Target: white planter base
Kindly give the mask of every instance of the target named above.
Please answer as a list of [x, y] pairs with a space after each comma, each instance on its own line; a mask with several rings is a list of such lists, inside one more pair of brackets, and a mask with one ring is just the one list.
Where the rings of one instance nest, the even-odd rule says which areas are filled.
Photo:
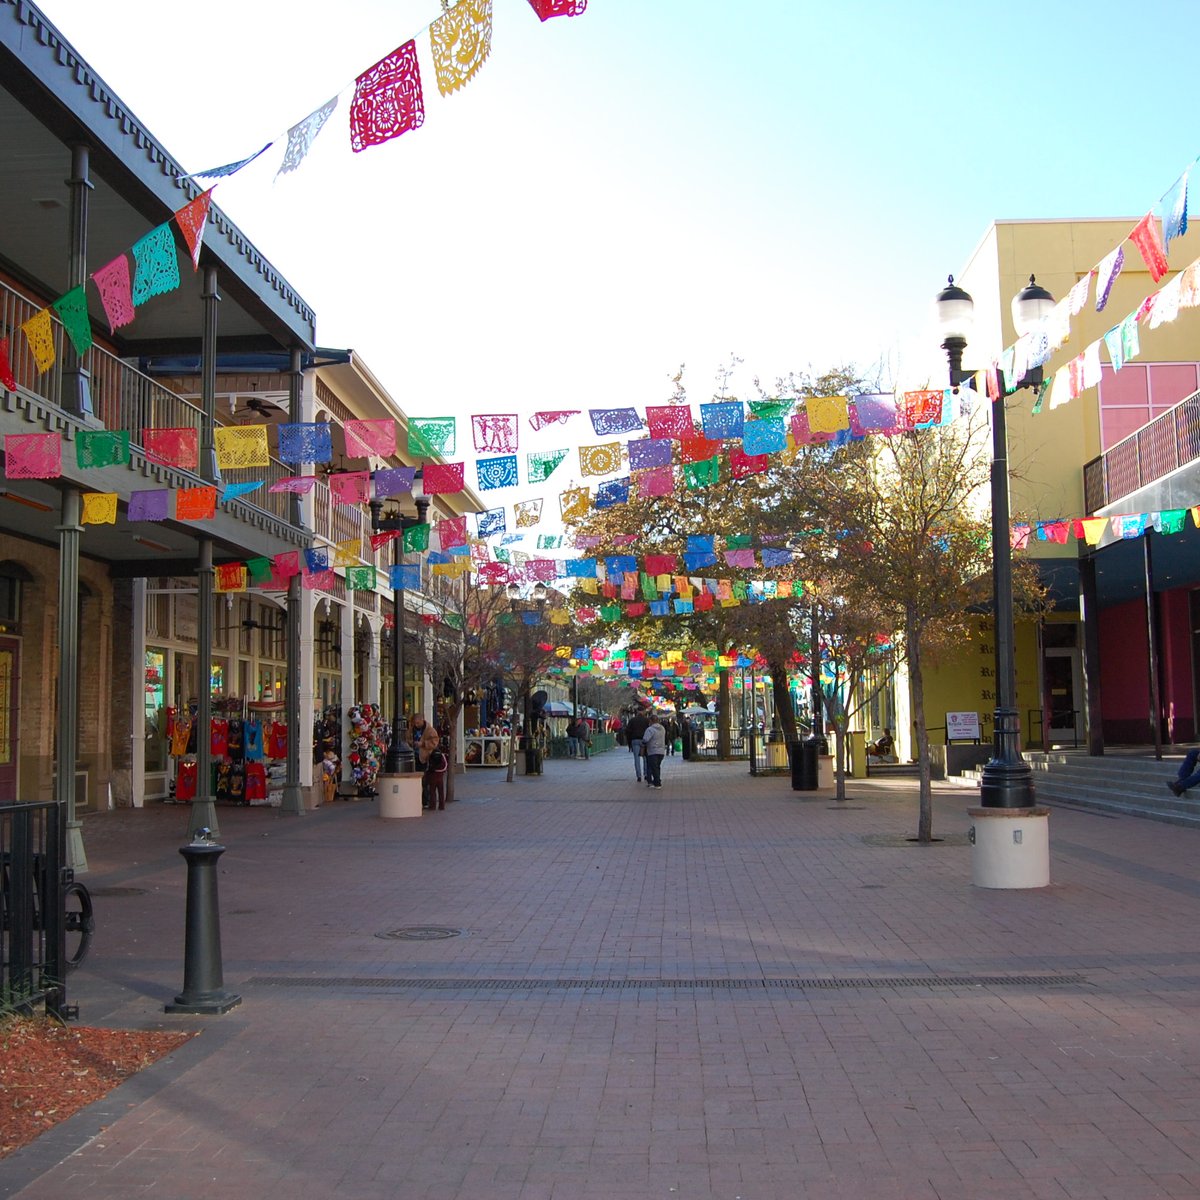
[[420, 773], [394, 775], [380, 775], [377, 779], [377, 802], [379, 806], [379, 816], [386, 819], [401, 818], [419, 818], [422, 814], [421, 799], [422, 777]]
[[972, 881], [975, 886], [996, 889], [1030, 889], [1048, 886], [1050, 882], [1049, 858], [1048, 807], [1015, 809], [975, 808], [968, 811], [974, 823], [971, 830], [972, 852]]

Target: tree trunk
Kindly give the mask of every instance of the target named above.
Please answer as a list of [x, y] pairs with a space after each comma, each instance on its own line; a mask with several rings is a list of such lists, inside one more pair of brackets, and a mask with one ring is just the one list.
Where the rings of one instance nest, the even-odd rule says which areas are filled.
[[932, 796], [930, 755], [924, 706], [922, 668], [919, 631], [914, 629], [911, 620], [906, 630], [907, 651], [913, 700], [913, 711], [916, 734], [920, 801], [917, 841], [923, 843], [932, 842]]
[[845, 735], [846, 723], [844, 716], [840, 716], [835, 719], [836, 781], [836, 801], [843, 802], [846, 798], [845, 785], [846, 747], [846, 739]]
[[447, 803], [454, 801], [455, 779], [455, 767], [457, 756], [457, 730], [458, 718], [462, 710], [462, 705], [460, 701], [454, 705], [449, 705], [445, 708], [449, 728], [447, 756], [448, 760], [445, 789]]
[[772, 690], [777, 720], [782, 730], [785, 744], [797, 740], [797, 730], [794, 710], [788, 683], [787, 667], [783, 662], [771, 661], [769, 665], [772, 681]]
[[[730, 701], [729, 668], [719, 668], [719, 698], [718, 741], [718, 758], [722, 760], [729, 760], [731, 753], [730, 728]], [[756, 714], [753, 714], [752, 721], [756, 721]]]

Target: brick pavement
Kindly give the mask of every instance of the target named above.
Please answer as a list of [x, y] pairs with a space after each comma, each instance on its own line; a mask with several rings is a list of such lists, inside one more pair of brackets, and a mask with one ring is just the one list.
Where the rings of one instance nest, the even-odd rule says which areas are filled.
[[[663, 791], [635, 784], [630, 757], [619, 750], [584, 762], [549, 762], [545, 776], [505, 783], [500, 772], [476, 771], [458, 780], [459, 803], [417, 821], [381, 822], [369, 802], [342, 803], [298, 819], [259, 809], [222, 811], [221, 897], [225, 982], [244, 1002], [224, 1017], [165, 1016], [161, 1008], [182, 986], [185, 811], [167, 807], [86, 818], [85, 835], [100, 926], [89, 961], [70, 980], [85, 1023], [202, 1028], [202, 1036], [0, 1166], [0, 1196], [34, 1200], [284, 1196], [291, 1200], [642, 1200], [647, 1197], [761, 1200], [1062, 1200], [1143, 1200], [1200, 1196], [1200, 990], [1200, 833], [1174, 827], [1055, 808], [1051, 817], [1053, 887], [1039, 892], [992, 892], [972, 888], [966, 832], [971, 793], [939, 790], [934, 833], [956, 836], [938, 847], [879, 845], [916, 831], [912, 781], [852, 783], [844, 812], [824, 793], [792, 793], [785, 778], [749, 778], [743, 765], [665, 761]], [[414, 925], [464, 931], [444, 940], [407, 941], [376, 936]]]

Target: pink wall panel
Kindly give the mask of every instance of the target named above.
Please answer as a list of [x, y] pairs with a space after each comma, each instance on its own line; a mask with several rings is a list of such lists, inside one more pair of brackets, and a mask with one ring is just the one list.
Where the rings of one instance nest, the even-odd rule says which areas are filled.
[[1141, 599], [1101, 610], [1099, 614], [1101, 647], [1101, 702], [1104, 721], [1126, 722], [1139, 719], [1144, 723], [1148, 722], [1148, 659], [1145, 608]]
[[1193, 739], [1195, 726], [1191, 663], [1189, 598], [1188, 589], [1177, 589], [1160, 595], [1160, 619], [1162, 678], [1161, 682], [1167, 726], [1167, 736], [1173, 742]]

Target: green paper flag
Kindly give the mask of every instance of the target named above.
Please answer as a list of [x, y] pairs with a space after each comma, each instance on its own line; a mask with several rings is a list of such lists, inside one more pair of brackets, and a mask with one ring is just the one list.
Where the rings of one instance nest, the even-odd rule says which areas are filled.
[[421, 523], [404, 530], [402, 541], [403, 552], [408, 553], [424, 552], [428, 549], [431, 526], [427, 523]]
[[408, 451], [411, 456], [432, 457], [455, 454], [456, 435], [456, 423], [454, 417], [436, 418], [410, 418], [408, 424]]
[[562, 462], [569, 451], [564, 449], [545, 453], [529, 453], [527, 460], [528, 468], [527, 472], [529, 484], [544, 482]]
[[130, 431], [81, 430], [76, 437], [76, 458], [77, 466], [82, 469], [104, 467], [127, 464], [130, 460]]
[[271, 583], [272, 577], [272, 559], [264, 557], [258, 557], [247, 560], [246, 564], [250, 577], [251, 585], [260, 586]]
[[85, 286], [81, 284], [54, 302], [53, 306], [57, 312], [76, 352], [82, 356], [93, 344], [92, 331], [87, 309]]
[[684, 463], [685, 484], [690, 491], [713, 485], [719, 482], [720, 456], [714, 456], [708, 459], [693, 463]]
[[347, 567], [345, 573], [345, 581], [347, 589], [351, 591], [373, 591], [376, 585], [376, 568], [372, 565], [368, 566]]

